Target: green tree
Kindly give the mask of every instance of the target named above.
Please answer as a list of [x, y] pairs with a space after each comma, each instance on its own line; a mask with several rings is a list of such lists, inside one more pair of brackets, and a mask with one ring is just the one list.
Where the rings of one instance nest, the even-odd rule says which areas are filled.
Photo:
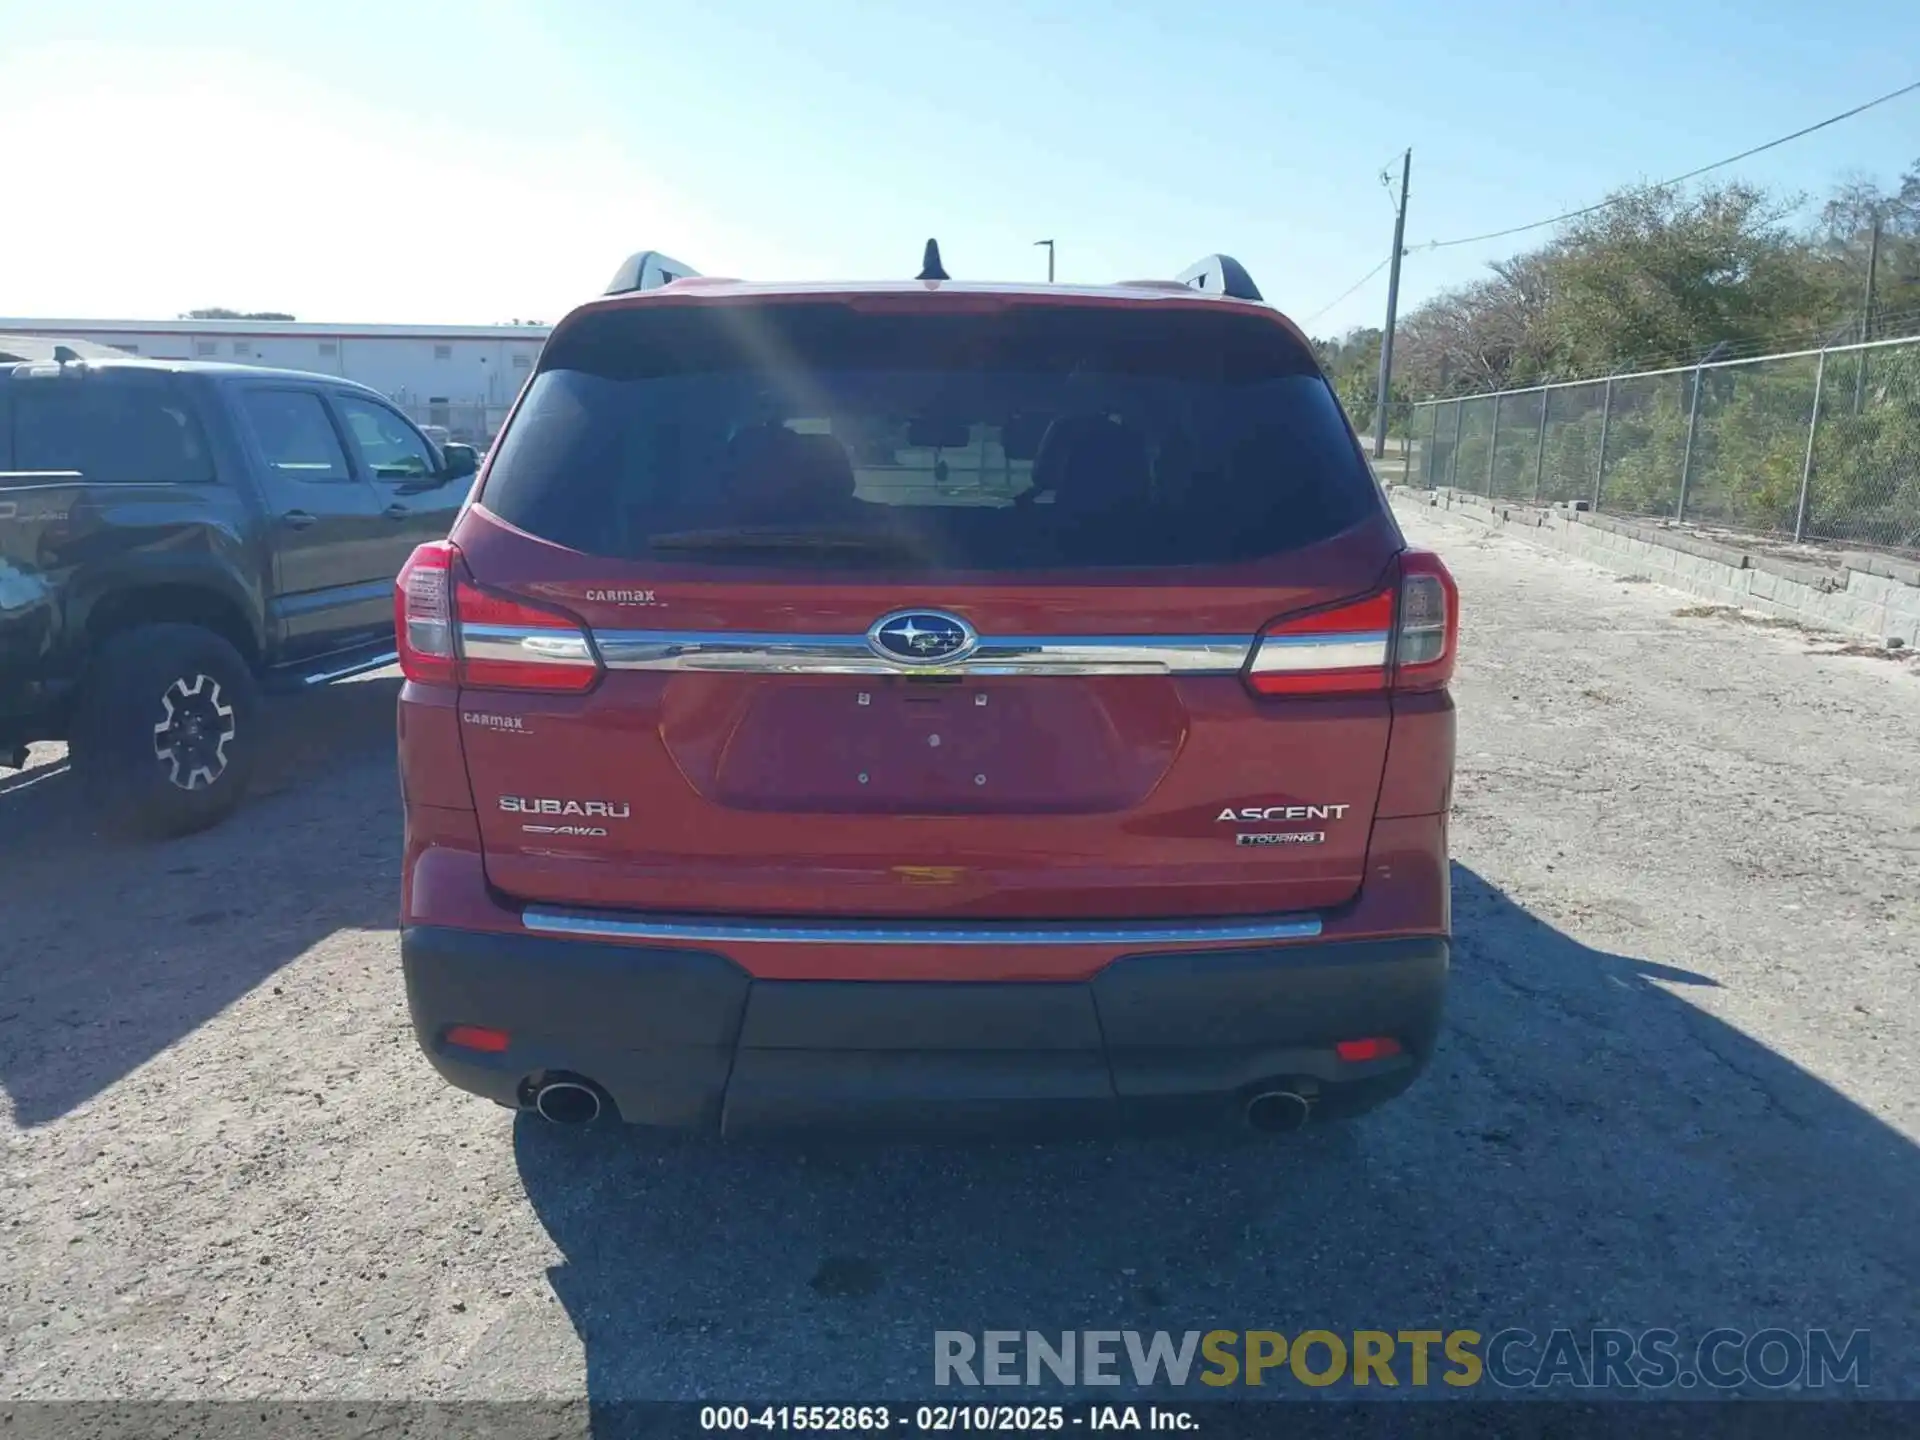
[[1788, 225], [1799, 202], [1741, 182], [1622, 191], [1606, 207], [1563, 226], [1546, 244], [1492, 266], [1490, 277], [1437, 295], [1403, 317], [1395, 363], [1408, 393], [1421, 396], [1468, 394], [1553, 380], [1688, 364], [1718, 345], [1738, 356], [1821, 346], [1857, 338], [1873, 219], [1881, 218], [1875, 313], [1876, 336], [1920, 332], [1920, 161], [1888, 189], [1856, 178], [1836, 187], [1809, 228]]
[[[1846, 344], [1860, 337], [1875, 226], [1873, 337], [1920, 336], [1920, 167], [1918, 160], [1890, 187], [1854, 177], [1833, 188], [1811, 225], [1789, 225], [1798, 203], [1743, 183], [1624, 191], [1604, 208], [1562, 227], [1545, 245], [1493, 266], [1491, 276], [1434, 297], [1408, 314], [1397, 342], [1396, 389], [1423, 396], [1472, 396], [1425, 421], [1432, 478], [1473, 490], [1523, 497], [1568, 499], [1586, 497], [1603, 472], [1601, 508], [1642, 514], [1675, 514], [1685, 471], [1687, 517], [1747, 529], [1793, 531], [1807, 480], [1806, 533], [1817, 538], [1920, 548], [1920, 346], [1828, 353], [1809, 470], [1807, 466], [1817, 357], [1785, 354]], [[1608, 374], [1614, 381], [1494, 398], [1489, 392]], [[1703, 358], [1782, 357], [1690, 372]], [[1323, 358], [1345, 361], [1344, 343], [1326, 341]]]
[[1847, 338], [1856, 338], [1864, 306], [1866, 274], [1875, 222], [1879, 221], [1880, 235], [1875, 272], [1874, 336], [1905, 333], [1920, 326], [1920, 161], [1915, 161], [1892, 189], [1884, 189], [1868, 179], [1853, 178], [1837, 188], [1821, 210], [1821, 252], [1842, 295]]
[[1739, 353], [1761, 353], [1786, 332], [1808, 331], [1835, 314], [1840, 295], [1814, 250], [1783, 223], [1796, 201], [1775, 199], [1756, 187], [1736, 182], [1688, 195], [1670, 188], [1629, 192], [1604, 211], [1576, 220], [1557, 236], [1542, 259], [1552, 281], [1539, 344], [1552, 367], [1570, 375], [1684, 364], [1723, 342]]
[[[1356, 430], [1371, 435], [1378, 398], [1378, 372], [1383, 331], [1376, 327], [1359, 327], [1333, 339], [1314, 339], [1312, 343], [1315, 355]], [[1389, 435], [1405, 436], [1410, 417], [1408, 402], [1411, 396], [1398, 374], [1390, 394]]]

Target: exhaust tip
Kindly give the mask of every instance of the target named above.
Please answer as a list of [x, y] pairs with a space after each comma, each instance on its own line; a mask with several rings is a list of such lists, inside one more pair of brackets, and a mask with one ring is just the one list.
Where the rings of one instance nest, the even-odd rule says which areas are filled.
[[1264, 1133], [1286, 1133], [1300, 1130], [1307, 1124], [1310, 1114], [1310, 1102], [1296, 1091], [1276, 1090], [1256, 1094], [1248, 1100], [1245, 1110], [1246, 1122], [1253, 1130]]
[[585, 1082], [570, 1080], [558, 1080], [543, 1084], [535, 1094], [534, 1108], [541, 1117], [554, 1124], [575, 1127], [590, 1124], [599, 1118], [604, 1108], [598, 1090]]

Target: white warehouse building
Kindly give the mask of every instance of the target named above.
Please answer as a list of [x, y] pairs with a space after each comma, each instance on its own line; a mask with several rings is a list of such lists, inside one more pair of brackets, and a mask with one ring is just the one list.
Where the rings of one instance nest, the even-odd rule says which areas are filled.
[[159, 321], [0, 318], [0, 334], [89, 342], [143, 357], [250, 364], [344, 376], [384, 393], [420, 424], [443, 427], [455, 439], [483, 445], [491, 441], [532, 368], [551, 327], [530, 325], [446, 326], [348, 324], [340, 325], [267, 321], [193, 320]]

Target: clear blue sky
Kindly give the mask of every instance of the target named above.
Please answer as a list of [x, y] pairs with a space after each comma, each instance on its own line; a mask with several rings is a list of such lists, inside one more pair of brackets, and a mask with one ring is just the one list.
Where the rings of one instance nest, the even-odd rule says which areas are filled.
[[[200, 305], [286, 309], [312, 320], [484, 322], [556, 316], [600, 288], [627, 251], [657, 247], [707, 272], [768, 279], [910, 275], [925, 237], [936, 234], [956, 276], [1043, 277], [1038, 238], [1056, 238], [1063, 281], [1167, 275], [1206, 252], [1225, 249], [1246, 263], [1270, 299], [1305, 321], [1387, 252], [1392, 215], [1377, 173], [1409, 143], [1415, 150], [1409, 242], [1488, 230], [1590, 202], [1620, 184], [1686, 170], [1920, 78], [1920, 4], [1616, 0], [1578, 6], [1359, 0], [1320, 5], [1010, 0], [699, 0], [699, 4], [259, 4], [0, 1], [0, 91], [9, 111], [8, 170], [0, 213], [0, 316], [163, 317]], [[1888, 181], [1920, 155], [1920, 94], [1742, 164], [1735, 174], [1815, 193], [1848, 171]], [[1475, 276], [1517, 241], [1410, 257], [1405, 301]], [[1321, 334], [1379, 320], [1385, 275], [1311, 324]]]

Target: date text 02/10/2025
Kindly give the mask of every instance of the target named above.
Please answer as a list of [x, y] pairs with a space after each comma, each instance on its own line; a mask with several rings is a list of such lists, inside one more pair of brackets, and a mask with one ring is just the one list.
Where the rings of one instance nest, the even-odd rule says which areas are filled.
[[1086, 1407], [944, 1404], [895, 1409], [885, 1405], [813, 1405], [793, 1406], [702, 1406], [699, 1419], [701, 1430], [711, 1432], [786, 1431], [882, 1433], [896, 1429], [916, 1433], [1122, 1431], [1191, 1432], [1200, 1428], [1191, 1411], [1154, 1405], [1098, 1405]]

